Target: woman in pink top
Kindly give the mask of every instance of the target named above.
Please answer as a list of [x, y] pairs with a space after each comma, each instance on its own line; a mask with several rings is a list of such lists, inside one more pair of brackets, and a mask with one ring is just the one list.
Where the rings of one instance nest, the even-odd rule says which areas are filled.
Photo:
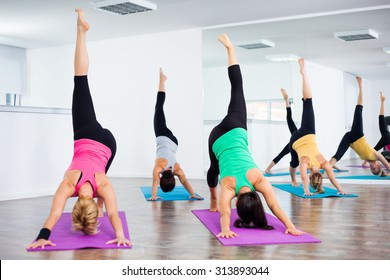
[[[112, 186], [106, 174], [116, 153], [116, 140], [109, 130], [103, 128], [97, 121], [89, 89], [87, 77], [89, 65], [89, 59], [86, 47], [86, 36], [89, 26], [84, 17], [84, 11], [76, 9], [78, 15], [77, 24], [77, 34], [74, 67], [75, 67], [74, 87], [72, 107], [72, 114], [74, 134], [74, 154], [72, 162], [54, 196], [49, 216], [45, 222], [36, 240], [27, 248], [33, 248], [49, 246], [56, 246], [49, 239], [51, 231], [61, 216], [68, 198], [74, 196], [79, 196], [72, 213], [73, 230], [80, 230], [87, 234], [97, 234], [99, 210], [102, 210], [103, 200], [105, 204], [107, 215], [115, 231], [115, 238], [106, 242], [126, 246], [131, 244], [124, 235], [121, 221], [119, 217], [116, 202], [116, 197]], [[93, 197], [98, 197], [98, 204], [94, 201]]]

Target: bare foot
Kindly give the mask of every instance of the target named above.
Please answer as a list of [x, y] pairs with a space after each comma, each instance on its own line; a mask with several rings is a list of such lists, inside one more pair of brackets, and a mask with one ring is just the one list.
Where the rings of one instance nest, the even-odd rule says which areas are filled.
[[84, 12], [83, 10], [78, 8], [79, 9], [75, 9], [76, 13], [78, 14], [77, 25], [78, 29], [85, 32], [89, 30], [90, 26], [89, 25], [86, 21], [85, 19]]
[[281, 92], [283, 96], [284, 100], [288, 100], [288, 95], [286, 91], [285, 92], [285, 88], [284, 90], [282, 87]]
[[219, 36], [218, 39], [226, 48], [228, 48], [232, 47], [233, 44], [232, 43], [227, 35], [228, 34], [223, 34]]
[[300, 186], [298, 182], [297, 181], [293, 181], [292, 180], [291, 185], [295, 187], [299, 187]]
[[274, 173], [270, 170], [266, 169], [264, 172], [264, 173], [268, 174], [272, 174]]
[[382, 92], [381, 90], [380, 92], [380, 96], [381, 102], [384, 102], [385, 101], [385, 97]]
[[357, 76], [356, 79], [359, 86], [360, 88], [362, 85], [362, 78]]
[[300, 68], [300, 72], [303, 76], [305, 73], [305, 62], [304, 58], [300, 58], [299, 60], [298, 58], [298, 63]]
[[160, 82], [165, 82], [167, 79], [167, 77], [164, 73], [161, 67], [160, 69]]

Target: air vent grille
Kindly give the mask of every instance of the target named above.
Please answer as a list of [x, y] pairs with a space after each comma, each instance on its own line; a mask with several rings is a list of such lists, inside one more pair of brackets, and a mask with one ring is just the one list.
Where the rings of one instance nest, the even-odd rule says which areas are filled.
[[378, 35], [375, 31], [371, 30], [360, 30], [358, 31], [336, 32], [334, 35], [335, 35], [335, 37], [344, 41], [354, 41], [365, 40], [378, 39], [379, 36]]
[[251, 41], [239, 42], [235, 43], [236, 46], [249, 50], [258, 49], [268, 48], [272, 48], [276, 45], [272, 42], [267, 40], [262, 39], [260, 40], [255, 41]]
[[156, 10], [156, 5], [146, 1], [138, 0], [127, 1], [121, 0], [103, 0], [105, 1], [101, 1], [93, 3], [96, 9], [97, 9], [112, 13], [119, 15], [124, 15]]

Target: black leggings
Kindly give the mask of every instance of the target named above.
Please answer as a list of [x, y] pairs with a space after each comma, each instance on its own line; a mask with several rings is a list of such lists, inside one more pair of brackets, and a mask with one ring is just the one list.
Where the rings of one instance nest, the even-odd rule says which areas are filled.
[[301, 127], [293, 133], [290, 139], [289, 148], [291, 155], [291, 159], [290, 166], [294, 168], [298, 167], [299, 163], [299, 160], [297, 152], [292, 148], [293, 143], [302, 137], [309, 134], [315, 134], [315, 119], [313, 107], [312, 102], [312, 98], [308, 98], [306, 99], [302, 99], [303, 103], [302, 119], [301, 123]]
[[155, 107], [154, 122], [154, 126], [155, 136], [157, 137], [161, 136], [165, 136], [169, 138], [171, 140], [177, 145], [178, 145], [178, 140], [168, 128], [166, 124], [166, 121], [164, 112], [163, 107], [165, 100], [165, 96], [166, 96], [165, 92], [158, 91], [157, 98]]
[[387, 126], [385, 120], [384, 115], [379, 115], [379, 127], [381, 135], [381, 137], [380, 139], [374, 148], [377, 151], [389, 144], [390, 144], [390, 134], [388, 130], [387, 131]]
[[335, 158], [338, 162], [341, 159], [352, 143], [364, 136], [363, 129], [363, 118], [362, 114], [363, 110], [363, 106], [361, 105], [356, 105], [354, 115], [351, 131], [347, 132], [343, 137], [339, 145], [335, 155], [331, 158]]
[[[291, 107], [287, 107], [286, 109], [287, 113], [286, 118], [287, 118], [287, 122], [290, 133], [292, 134], [297, 130], [298, 130], [292, 118], [292, 114]], [[273, 160], [273, 161], [275, 164], [279, 162], [283, 157], [289, 153], [290, 153], [289, 144], [289, 142], [283, 149]]]
[[74, 136], [74, 140], [85, 139], [90, 139], [98, 142], [106, 146], [110, 149], [112, 154], [106, 166], [106, 172], [107, 172], [113, 160], [116, 153], [116, 142], [114, 137], [110, 131], [102, 127], [97, 121], [89, 88], [87, 76], [74, 76], [74, 87], [72, 105], [72, 115]]
[[209, 187], [213, 188], [218, 185], [219, 168], [219, 164], [217, 159], [215, 155], [212, 150], [212, 146], [217, 139], [227, 132], [235, 128], [240, 128], [247, 129], [247, 119], [246, 104], [244, 96], [242, 78], [240, 68], [238, 64], [228, 67], [228, 74], [231, 85], [231, 97], [229, 105], [227, 114], [223, 120], [212, 130], [209, 136], [209, 140], [208, 144], [210, 161], [210, 167], [207, 173], [207, 182]]

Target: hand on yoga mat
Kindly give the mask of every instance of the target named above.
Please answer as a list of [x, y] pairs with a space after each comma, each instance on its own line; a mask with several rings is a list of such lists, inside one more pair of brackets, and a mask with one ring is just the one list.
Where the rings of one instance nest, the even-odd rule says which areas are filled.
[[233, 238], [238, 236], [235, 232], [228, 230], [224, 231], [223, 231], [217, 235], [217, 237], [228, 238]]
[[295, 236], [299, 236], [307, 233], [302, 231], [301, 231], [297, 229], [295, 227], [293, 228], [286, 228], [285, 233], [286, 234], [290, 234]]
[[350, 195], [350, 193], [347, 193], [343, 191], [344, 192], [339, 192], [336, 194], [341, 195]]
[[151, 201], [155, 201], [159, 199], [162, 200], [162, 198], [158, 196], [153, 197], [153, 196], [149, 198], [146, 200]]
[[120, 238], [117, 238], [106, 242], [106, 244], [112, 244], [116, 243], [118, 246], [118, 247], [122, 245], [126, 247], [127, 246], [132, 246], [132, 244], [129, 240], [124, 237]]
[[305, 191], [304, 196], [313, 196], [314, 194], [310, 192], [306, 192]]
[[40, 239], [36, 241], [27, 247], [27, 249], [31, 249], [40, 248], [44, 249], [46, 245], [47, 246], [55, 246], [57, 245], [53, 243], [49, 240], [44, 239]]
[[203, 197], [200, 196], [196, 194], [194, 195], [192, 195], [188, 198], [190, 199], [203, 200]]

